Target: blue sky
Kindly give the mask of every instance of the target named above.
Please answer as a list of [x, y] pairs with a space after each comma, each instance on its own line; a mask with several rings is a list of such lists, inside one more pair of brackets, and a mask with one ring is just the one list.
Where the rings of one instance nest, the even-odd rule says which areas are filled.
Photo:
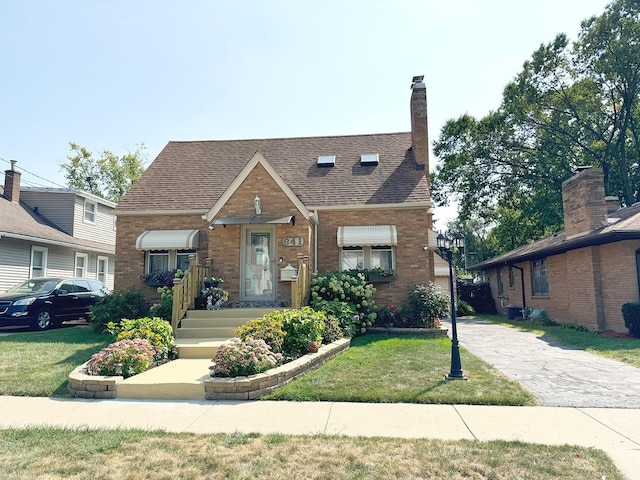
[[[430, 139], [436, 139], [445, 121], [467, 113], [480, 117], [499, 106], [502, 90], [541, 43], [549, 42], [561, 31], [575, 39], [582, 19], [602, 13], [608, 0], [539, 0], [533, 3], [504, 0], [366, 0], [231, 1], [197, 0], [64, 0], [0, 0], [0, 170], [7, 169], [9, 159], [16, 159], [25, 185], [64, 186], [59, 166], [68, 154], [71, 140], [95, 152], [108, 149], [120, 155], [144, 141], [150, 163], [168, 141], [290, 137], [409, 131], [409, 88], [413, 75], [424, 74], [428, 97]], [[435, 210], [440, 220], [451, 216], [450, 210]]]

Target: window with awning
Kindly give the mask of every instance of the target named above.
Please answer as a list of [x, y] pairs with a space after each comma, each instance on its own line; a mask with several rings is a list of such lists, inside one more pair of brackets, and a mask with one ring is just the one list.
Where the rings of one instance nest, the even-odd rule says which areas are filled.
[[339, 247], [362, 246], [368, 246], [397, 245], [397, 231], [395, 225], [376, 225], [374, 226], [344, 226], [338, 227], [337, 238], [337, 242]]
[[377, 225], [375, 226], [344, 226], [338, 227], [337, 236], [337, 243], [341, 251], [341, 270], [347, 270], [356, 269], [360, 270], [375, 269], [380, 269], [386, 272], [393, 272], [395, 268], [395, 248], [397, 244], [397, 231], [395, 225]]
[[199, 230], [149, 230], [142, 233], [136, 240], [136, 249], [141, 250], [192, 250], [198, 248], [199, 238]]

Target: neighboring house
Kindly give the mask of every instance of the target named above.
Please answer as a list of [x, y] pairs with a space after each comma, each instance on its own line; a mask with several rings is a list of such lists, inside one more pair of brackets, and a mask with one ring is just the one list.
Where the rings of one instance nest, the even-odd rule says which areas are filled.
[[211, 258], [213, 274], [224, 278], [232, 303], [289, 306], [291, 301], [290, 282], [281, 280], [282, 268], [296, 267], [300, 258], [308, 263], [310, 272], [358, 268], [369, 269], [378, 267], [395, 272], [377, 285], [377, 302], [402, 301], [410, 284], [435, 280], [433, 251], [425, 250], [432, 224], [429, 172], [426, 88], [420, 76], [413, 81], [410, 105], [412, 132], [401, 133], [324, 137], [212, 141], [169, 142], [117, 206], [118, 223], [116, 249], [116, 289], [145, 288], [141, 276], [152, 271], [187, 267], [189, 255], [195, 255], [200, 264]]
[[543, 310], [554, 320], [586, 326], [592, 330], [626, 332], [621, 312], [622, 303], [639, 301], [640, 251], [640, 203], [620, 210], [617, 197], [605, 197], [603, 172], [598, 169], [585, 169], [563, 183], [562, 195], [563, 199], [565, 231], [521, 247], [473, 266], [472, 269], [482, 271], [489, 282], [499, 311], [508, 313], [510, 305], [522, 307], [524, 301], [526, 307]]
[[11, 169], [5, 172], [4, 188], [0, 190], [0, 291], [5, 291], [23, 281], [33, 277], [54, 276], [74, 276], [101, 280], [109, 288], [113, 288], [115, 260], [115, 204], [80, 190], [20, 187], [20, 174], [12, 161]]

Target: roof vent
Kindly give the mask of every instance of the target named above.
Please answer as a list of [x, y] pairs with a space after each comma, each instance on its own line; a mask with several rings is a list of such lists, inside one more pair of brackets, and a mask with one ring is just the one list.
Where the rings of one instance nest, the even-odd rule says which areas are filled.
[[317, 166], [320, 167], [333, 167], [335, 164], [335, 155], [322, 155], [317, 157]]
[[375, 154], [362, 154], [360, 157], [360, 162], [361, 166], [373, 166], [378, 165], [379, 161], [379, 157], [378, 153], [373, 153]]

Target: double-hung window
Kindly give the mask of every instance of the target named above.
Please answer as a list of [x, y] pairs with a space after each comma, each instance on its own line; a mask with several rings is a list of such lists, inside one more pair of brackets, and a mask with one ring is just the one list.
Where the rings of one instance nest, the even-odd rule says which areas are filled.
[[547, 272], [546, 259], [538, 260], [532, 261], [531, 265], [532, 269], [532, 292], [533, 296], [549, 296], [549, 290]]
[[502, 272], [501, 267], [497, 267], [497, 278], [498, 296], [503, 298], [504, 294], [504, 284], [502, 278]]
[[75, 258], [75, 276], [81, 278], [86, 276], [88, 263], [88, 255], [83, 253], [76, 253]]
[[96, 218], [97, 204], [85, 199], [84, 206], [84, 222], [86, 223], [95, 224]]
[[154, 250], [149, 252], [148, 261], [148, 273], [151, 273], [161, 271], [169, 271], [169, 250]]
[[387, 271], [395, 271], [395, 250], [397, 242], [397, 234], [395, 225], [378, 225], [374, 226], [346, 226], [338, 228], [337, 237], [337, 242], [340, 249], [340, 270], [354, 270], [381, 269]]
[[31, 253], [31, 278], [44, 277], [46, 276], [47, 259], [48, 255], [48, 249], [44, 247], [37, 247], [33, 246]]

